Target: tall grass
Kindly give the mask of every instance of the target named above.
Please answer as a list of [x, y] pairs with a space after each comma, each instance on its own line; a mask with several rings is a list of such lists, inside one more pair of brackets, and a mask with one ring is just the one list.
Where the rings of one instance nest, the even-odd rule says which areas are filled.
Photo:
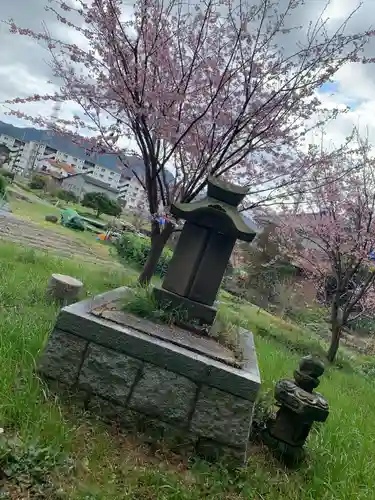
[[[319, 389], [330, 402], [330, 415], [327, 422], [313, 431], [308, 443], [308, 459], [298, 471], [286, 471], [264, 450], [255, 447], [247, 467], [235, 473], [198, 461], [187, 461], [164, 450], [150, 450], [135, 436], [123, 435], [98, 422], [90, 420], [78, 410], [64, 407], [59, 401], [46, 396], [45, 389], [34, 373], [35, 362], [53, 325], [58, 312], [55, 306], [46, 303], [44, 294], [49, 275], [54, 272], [69, 274], [83, 280], [88, 294], [93, 294], [124, 284], [132, 284], [137, 276], [131, 272], [118, 273], [94, 266], [80, 265], [67, 260], [61, 260], [9, 245], [0, 245], [0, 424], [6, 436], [18, 435], [28, 451], [28, 462], [24, 460], [25, 454], [18, 460], [22, 467], [44, 467], [30, 451], [48, 446], [50, 458], [68, 454], [72, 459], [61, 468], [56, 457], [56, 468], [50, 470], [57, 492], [41, 498], [79, 500], [254, 500], [375, 500], [375, 388], [373, 380], [350, 366], [351, 360], [347, 358], [341, 369], [334, 367], [327, 369]], [[241, 323], [254, 331], [264, 391], [271, 391], [279, 378], [292, 375], [301, 355], [312, 345], [319, 351], [319, 343], [312, 333], [289, 324], [248, 305], [233, 301], [226, 295], [220, 313], [228, 321]], [[0, 468], [5, 456], [0, 454]], [[297, 349], [300, 342], [304, 348]]]

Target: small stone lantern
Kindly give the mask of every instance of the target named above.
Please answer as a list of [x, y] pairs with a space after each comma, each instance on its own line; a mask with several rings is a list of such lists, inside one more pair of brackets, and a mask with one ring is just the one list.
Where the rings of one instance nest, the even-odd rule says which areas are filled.
[[299, 365], [299, 370], [294, 371], [294, 381], [288, 380], [280, 380], [275, 386], [275, 395], [279, 408], [275, 418], [269, 421], [262, 437], [265, 444], [275, 451], [277, 455], [288, 461], [297, 462], [304, 457], [303, 447], [314, 422], [324, 422], [328, 418], [329, 412], [328, 402], [322, 395], [313, 391], [320, 383], [318, 379], [324, 372], [324, 363], [309, 356], [303, 358]]
[[185, 219], [185, 223], [161, 288], [154, 287], [154, 295], [157, 301], [165, 308], [176, 309], [181, 307], [187, 314], [187, 320], [193, 320], [202, 325], [209, 326], [213, 323], [216, 315], [215, 300], [235, 243], [237, 239], [244, 241], [251, 242], [256, 235], [254, 227], [250, 227], [237, 208], [248, 192], [247, 188], [231, 184], [217, 178], [211, 177], [207, 183], [207, 197], [199, 201], [188, 203], [177, 203], [171, 207], [171, 212], [177, 219]]

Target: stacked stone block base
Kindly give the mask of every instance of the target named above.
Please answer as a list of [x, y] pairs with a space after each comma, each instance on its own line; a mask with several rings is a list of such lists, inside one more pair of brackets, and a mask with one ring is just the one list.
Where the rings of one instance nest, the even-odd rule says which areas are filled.
[[243, 368], [239, 369], [146, 334], [139, 330], [128, 328], [90, 314], [91, 309], [119, 298], [127, 289], [118, 289], [90, 300], [83, 301], [62, 309], [54, 329], [49, 338], [45, 349], [39, 361], [38, 370], [49, 382], [54, 390], [72, 394], [89, 410], [107, 420], [115, 422], [127, 429], [137, 429], [157, 439], [161, 438], [202, 453], [210, 459], [229, 453], [244, 462], [247, 458], [254, 402], [260, 385], [259, 373], [251, 333], [243, 330], [244, 352]]

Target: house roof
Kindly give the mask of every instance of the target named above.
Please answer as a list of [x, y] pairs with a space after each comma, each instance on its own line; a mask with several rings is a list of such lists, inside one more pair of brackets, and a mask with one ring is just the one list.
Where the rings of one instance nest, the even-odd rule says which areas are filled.
[[47, 177], [50, 177], [60, 181], [64, 179], [59, 173], [51, 171], [46, 172], [42, 171], [38, 172], [38, 176], [39, 175]]
[[74, 175], [76, 172], [75, 168], [65, 163], [59, 162], [55, 160], [48, 160], [49, 163], [53, 166], [59, 168], [63, 170], [69, 174]]
[[86, 183], [102, 188], [114, 193], [118, 193], [118, 190], [109, 186], [107, 183], [103, 182], [92, 177], [86, 174], [79, 174], [77, 175], [82, 175]]

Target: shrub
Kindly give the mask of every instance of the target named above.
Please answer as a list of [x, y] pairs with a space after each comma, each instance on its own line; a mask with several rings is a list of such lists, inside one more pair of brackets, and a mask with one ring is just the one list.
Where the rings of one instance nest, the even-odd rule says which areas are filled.
[[34, 175], [31, 180], [29, 184], [29, 186], [30, 188], [35, 190], [40, 189], [45, 189], [46, 185], [46, 180], [43, 176], [39, 175]]
[[57, 199], [58, 197], [59, 199], [67, 202], [68, 203], [78, 203], [78, 198], [73, 192], [67, 191], [61, 189], [56, 192]]
[[2, 168], [0, 168], [0, 175], [9, 180], [10, 183], [12, 183], [15, 177], [15, 173]]
[[[126, 262], [135, 264], [140, 267], [143, 267], [147, 259], [151, 246], [151, 240], [147, 237], [143, 238], [136, 234], [129, 232], [124, 232], [121, 237], [116, 240], [115, 245], [119, 256]], [[166, 248], [163, 252], [159, 260], [156, 270], [156, 274], [163, 278], [165, 274], [172, 256], [172, 251]]]
[[0, 197], [3, 197], [5, 195], [6, 191], [7, 182], [4, 176], [0, 175]]
[[106, 194], [99, 192], [91, 192], [85, 194], [81, 204], [85, 207], [91, 208], [96, 211], [96, 217], [99, 218], [102, 213], [112, 216], [119, 216], [122, 211], [120, 204], [116, 201], [109, 198]]

